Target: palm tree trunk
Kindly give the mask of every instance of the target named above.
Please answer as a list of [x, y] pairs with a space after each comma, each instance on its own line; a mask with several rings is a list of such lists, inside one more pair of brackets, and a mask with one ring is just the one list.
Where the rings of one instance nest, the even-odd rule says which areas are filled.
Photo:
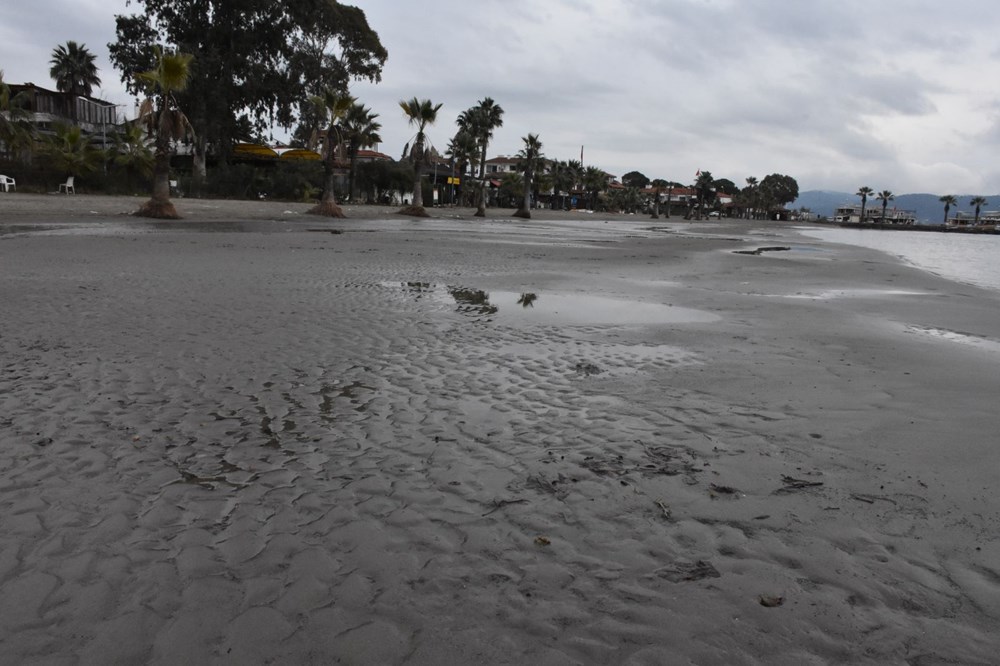
[[524, 188], [522, 205], [518, 210], [513, 213], [513, 216], [527, 219], [531, 219], [530, 207], [531, 193], [532, 177], [531, 168], [529, 167], [525, 169], [524, 176]]
[[478, 190], [477, 205], [477, 210], [474, 215], [480, 217], [485, 217], [487, 192], [486, 180], [485, 179], [486, 144], [484, 141], [480, 161], [480, 182]]
[[[169, 137], [162, 131], [157, 133], [154, 161], [152, 197], [134, 215], [159, 219], [179, 219], [180, 217], [170, 200], [169, 172], [170, 168], [170, 152]], [[161, 108], [159, 113], [161, 118], [166, 111]]]
[[327, 154], [324, 163], [324, 189], [318, 204], [309, 210], [308, 214], [339, 218], [345, 218], [343, 211], [335, 199], [335, 163], [337, 151], [332, 139], [335, 135], [335, 128], [331, 124], [327, 134]]
[[350, 203], [355, 203], [356, 197], [355, 185], [356, 179], [357, 157], [358, 149], [352, 147], [350, 157], [348, 192], [348, 194]]

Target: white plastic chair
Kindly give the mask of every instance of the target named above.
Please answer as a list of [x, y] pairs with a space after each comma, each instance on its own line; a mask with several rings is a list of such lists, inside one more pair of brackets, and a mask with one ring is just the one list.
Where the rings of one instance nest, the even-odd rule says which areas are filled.
[[0, 185], [6, 193], [12, 190], [16, 190], [16, 183], [14, 178], [4, 175], [0, 175]]
[[66, 182], [59, 185], [59, 192], [63, 192], [67, 194], [75, 194], [74, 181], [75, 176], [69, 176]]

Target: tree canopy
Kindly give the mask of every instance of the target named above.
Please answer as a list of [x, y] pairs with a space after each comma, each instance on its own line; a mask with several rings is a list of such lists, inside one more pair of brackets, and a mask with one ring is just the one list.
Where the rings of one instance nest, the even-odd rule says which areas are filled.
[[621, 183], [627, 187], [634, 187], [640, 189], [646, 188], [651, 182], [649, 178], [640, 172], [636, 171], [632, 171], [623, 175], [621, 178]]
[[349, 79], [379, 80], [388, 54], [361, 9], [331, 0], [295, 0], [281, 3], [270, 0], [135, 0], [143, 12], [116, 16], [116, 41], [108, 45], [112, 61], [130, 92], [138, 94], [134, 74], [153, 68], [153, 46], [163, 41], [195, 56], [188, 86], [180, 101], [201, 137], [226, 152], [233, 142], [250, 132], [262, 133], [271, 123], [290, 129], [309, 102], [309, 97], [327, 89], [345, 91]]
[[56, 83], [57, 90], [72, 96], [90, 96], [94, 87], [100, 86], [101, 82], [96, 64], [96, 56], [89, 51], [86, 46], [71, 40], [64, 45], [57, 46], [52, 53], [50, 75]]
[[776, 206], [783, 206], [797, 199], [799, 192], [797, 181], [789, 176], [775, 173], [769, 175], [762, 179], [758, 187], [758, 191], [762, 201], [768, 208]]

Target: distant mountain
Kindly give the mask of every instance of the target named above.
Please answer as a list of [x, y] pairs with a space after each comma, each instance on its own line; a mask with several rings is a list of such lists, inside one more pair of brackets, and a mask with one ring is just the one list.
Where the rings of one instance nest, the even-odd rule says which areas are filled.
[[[817, 190], [801, 192], [799, 198], [788, 207], [794, 210], [804, 206], [820, 216], [832, 217], [836, 208], [846, 204], [860, 204], [860, 198], [851, 193]], [[944, 207], [939, 201], [940, 195], [920, 193], [899, 195], [889, 204], [900, 209], [916, 211], [918, 221], [926, 223], [939, 223], [943, 220]], [[951, 209], [950, 216], [959, 211], [973, 213], [974, 209], [968, 202], [976, 195], [964, 194], [956, 196], [960, 205]], [[993, 210], [1000, 209], [1000, 194], [986, 197], [988, 203], [984, 210]], [[880, 209], [881, 203], [871, 196], [867, 206]]]

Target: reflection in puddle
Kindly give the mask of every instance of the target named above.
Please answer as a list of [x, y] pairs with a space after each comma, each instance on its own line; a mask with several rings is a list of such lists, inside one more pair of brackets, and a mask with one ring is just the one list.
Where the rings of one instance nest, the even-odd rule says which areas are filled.
[[537, 299], [537, 294], [528, 292], [529, 293], [522, 293], [517, 303], [525, 308], [532, 307]]
[[448, 292], [458, 305], [457, 310], [463, 314], [482, 315], [489, 315], [496, 314], [498, 310], [497, 306], [490, 303], [490, 296], [486, 291], [462, 288], [448, 287]]
[[500, 307], [500, 319], [506, 322], [528, 323], [548, 325], [618, 325], [704, 323], [719, 321], [718, 315], [699, 310], [663, 304], [585, 294], [546, 293], [543, 297], [536, 296], [532, 308], [502, 307], [506, 303], [513, 305], [521, 304], [521, 294], [515, 292], [495, 291], [491, 293], [492, 302]]
[[767, 247], [760, 247], [753, 250], [736, 250], [732, 253], [747, 255], [754, 255], [758, 256], [764, 253], [769, 252], [789, 251], [791, 248], [787, 246], [769, 246]]
[[486, 317], [509, 324], [566, 325], [644, 325], [716, 322], [720, 319], [717, 315], [695, 309], [628, 299], [577, 293], [550, 293], [495, 291], [456, 286], [439, 286], [423, 282], [380, 283], [418, 297], [426, 296], [439, 303], [454, 304], [457, 312], [474, 317]]

